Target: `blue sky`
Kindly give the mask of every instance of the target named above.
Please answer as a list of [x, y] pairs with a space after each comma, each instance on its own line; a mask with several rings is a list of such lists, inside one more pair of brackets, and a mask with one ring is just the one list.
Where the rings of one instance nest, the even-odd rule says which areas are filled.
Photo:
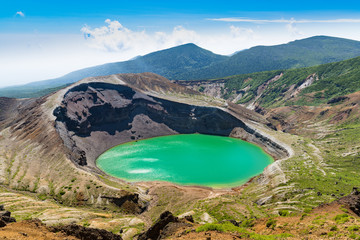
[[260, 11], [269, 12], [273, 11], [275, 12], [282, 11], [286, 12], [291, 11], [295, 12], [308, 11], [318, 11], [333, 10], [337, 11], [346, 10], [359, 10], [359, 5], [358, 1], [351, 0], [335, 1], [316, 1], [312, 0], [292, 1], [285, 0], [279, 1], [260, 0], [254, 1], [243, 1], [239, 0], [233, 1], [188, 0], [176, 1], [160, 1], [138, 0], [128, 1], [114, 0], [101, 1], [77, 0], [55, 0], [51, 1], [39, 0], [30, 1], [26, 0], [14, 0], [10, 1], [2, 1], [2, 5], [0, 12], [1, 17], [11, 16], [11, 12], [17, 11], [21, 9], [26, 12], [31, 13], [32, 16], [55, 17], [67, 17], [75, 15], [79, 15], [87, 17], [90, 15], [104, 16], [109, 14], [118, 15], [121, 11], [124, 15], [145, 14], [168, 14], [172, 13], [201, 14], [232, 14], [243, 11], [251, 11], [255, 12]]
[[45, 1], [18, 1], [2, 1], [0, 11], [0, 86], [12, 85], [58, 77], [74, 70], [94, 65], [125, 60], [154, 51], [186, 43], [191, 42], [219, 54], [228, 54], [257, 45], [270, 45], [279, 44], [316, 35], [327, 35], [360, 40], [360, 3], [356, 1], [317, 1], [313, 0], [291, 1], [197, 1], [193, 0], [173, 1], [88, 1], [63, 0]]

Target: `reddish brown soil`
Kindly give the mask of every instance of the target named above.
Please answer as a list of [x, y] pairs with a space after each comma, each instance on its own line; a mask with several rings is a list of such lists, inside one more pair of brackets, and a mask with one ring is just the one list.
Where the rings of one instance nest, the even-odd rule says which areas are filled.
[[26, 220], [20, 222], [12, 223], [0, 229], [0, 239], [15, 240], [53, 240], [75, 240], [79, 239], [71, 236], [68, 236], [61, 232], [55, 233], [49, 231], [44, 224], [39, 221], [35, 220]]
[[309, 129], [309, 123], [314, 123], [329, 120], [329, 124], [340, 124], [357, 118], [360, 113], [360, 91], [345, 96], [344, 100], [337, 103], [320, 105], [321, 106], [287, 106], [272, 109], [264, 115], [278, 130], [296, 134], [304, 135], [316, 133], [316, 131], [322, 132], [322, 129], [317, 127]]

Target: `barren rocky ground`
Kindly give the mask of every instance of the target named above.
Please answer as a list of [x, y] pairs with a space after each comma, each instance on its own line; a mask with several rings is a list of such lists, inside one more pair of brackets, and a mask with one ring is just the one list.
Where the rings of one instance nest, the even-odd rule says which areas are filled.
[[[118, 75], [85, 79], [76, 84], [44, 98], [23, 100], [1, 99], [8, 106], [0, 111], [0, 181], [2, 185], [0, 193], [0, 204], [4, 204], [20, 223], [9, 224], [1, 233], [21, 237], [21, 232], [36, 237], [30, 230], [34, 228], [34, 222], [20, 222], [24, 220], [37, 218], [47, 225], [72, 224], [108, 230], [121, 235], [123, 239], [131, 239], [153, 225], [162, 213], [167, 210], [180, 218], [191, 215], [195, 221], [188, 226], [173, 226], [167, 237], [185, 239], [216, 239], [253, 238], [265, 235], [291, 234], [293, 239], [305, 238], [314, 239], [346, 239], [350, 237], [359, 237], [357, 233], [358, 217], [345, 203], [334, 203], [317, 208], [321, 204], [330, 203], [349, 194], [358, 183], [358, 152], [359, 146], [358, 139], [359, 93], [349, 94], [345, 100], [337, 104], [326, 104], [313, 107], [286, 106], [272, 109], [263, 114], [255, 114], [241, 106], [225, 102], [221, 99], [203, 95], [172, 83], [155, 74], [138, 75]], [[114, 136], [101, 130], [101, 120], [87, 120], [94, 108], [122, 102], [132, 105], [136, 100], [143, 112], [152, 111], [151, 119], [162, 110], [170, 114], [174, 105], [183, 107], [186, 121], [191, 121], [193, 108], [213, 115], [213, 119], [225, 119], [227, 123], [223, 128], [218, 124], [213, 130], [226, 129], [226, 133], [258, 144], [278, 159], [250, 182], [234, 189], [215, 189], [178, 186], [170, 183], [154, 182], [144, 182], [133, 184], [108, 176], [97, 169], [94, 162], [99, 151], [89, 151], [98, 144], [103, 150], [110, 146], [107, 142], [111, 138], [112, 145], [135, 138], [146, 138], [146, 132], [137, 127], [147, 120], [145, 116], [130, 122], [126, 119], [126, 126], [131, 123], [131, 127], [116, 129], [106, 128], [109, 132], [114, 131]], [[211, 231], [212, 226], [202, 232], [197, 229], [204, 224], [222, 223], [227, 220], [244, 222], [253, 218], [254, 226], [243, 226], [248, 235], [241, 236], [239, 229]], [[105, 91], [105, 84], [124, 84], [136, 92], [129, 98], [111, 88]], [[167, 134], [182, 132], [181, 128], [167, 123], [153, 121], [151, 127], [157, 126]], [[49, 232], [39, 224], [39, 231], [55, 239], [65, 236]], [[53, 114], [57, 107], [62, 108], [63, 121]], [[87, 87], [85, 91], [75, 91], [71, 89], [82, 84]], [[349, 214], [342, 222], [334, 219], [340, 214]], [[270, 219], [276, 221], [275, 227], [265, 227]], [[93, 132], [82, 131], [87, 129], [89, 123], [93, 128]], [[243, 127], [232, 129], [234, 121]], [[126, 109], [119, 105], [113, 105], [119, 111]], [[103, 83], [99, 89], [93, 82]]]

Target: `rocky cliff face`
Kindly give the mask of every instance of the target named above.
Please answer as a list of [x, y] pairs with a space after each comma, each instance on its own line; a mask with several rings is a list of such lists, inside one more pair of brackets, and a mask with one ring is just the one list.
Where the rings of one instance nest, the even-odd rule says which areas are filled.
[[233, 129], [237, 127], [250, 131], [244, 123], [232, 115], [217, 108], [189, 105], [170, 101], [146, 95], [127, 86], [104, 83], [87, 83], [76, 86], [68, 91], [65, 95], [61, 105], [53, 111], [56, 118], [56, 127], [66, 146], [71, 150], [71, 159], [80, 165], [87, 165], [95, 167], [95, 160], [101, 153], [114, 146], [126, 142], [164, 135], [196, 133], [229, 136]]
[[[249, 78], [239, 81], [243, 76], [240, 75], [222, 79], [212, 80], [196, 80], [190, 81], [178, 80], [174, 82], [180, 85], [185, 86], [190, 90], [197, 90], [203, 92], [205, 95], [216, 98], [225, 99], [229, 102], [234, 103], [241, 103], [241, 105], [247, 107], [248, 109], [257, 111], [261, 113], [261, 105], [265, 104], [264, 99], [269, 93], [266, 91], [272, 88], [275, 82], [283, 78], [284, 73], [280, 73], [270, 78], [267, 76], [262, 79], [254, 79], [250, 76]], [[310, 86], [315, 82], [319, 80], [319, 78], [315, 72], [306, 77], [302, 82], [292, 84], [286, 87], [286, 84], [281, 87], [282, 90], [281, 99], [276, 100], [284, 103], [289, 100], [294, 99], [306, 88]], [[273, 91], [280, 91], [277, 89], [273, 89]]]
[[223, 79], [219, 80], [212, 81], [206, 80], [201, 80], [185, 81], [179, 80], [173, 82], [182, 86], [186, 86], [187, 88], [195, 91], [199, 91], [205, 94], [206, 95], [217, 98], [222, 98], [225, 93], [226, 95], [225, 82], [225, 81], [226, 80]]

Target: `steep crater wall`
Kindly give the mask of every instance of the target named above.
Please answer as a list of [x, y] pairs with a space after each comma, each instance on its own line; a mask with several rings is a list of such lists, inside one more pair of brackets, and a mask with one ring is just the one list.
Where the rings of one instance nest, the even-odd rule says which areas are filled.
[[[241, 136], [251, 135], [256, 139], [262, 137], [238, 118], [218, 108], [196, 106], [179, 103], [149, 96], [126, 86], [107, 83], [94, 82], [81, 84], [71, 89], [65, 94], [61, 105], [53, 111], [56, 118], [56, 128], [66, 147], [70, 149], [70, 158], [79, 165], [86, 165], [96, 170], [95, 161], [98, 156], [108, 149], [119, 144], [131, 141], [166, 135], [196, 133], [229, 136], [235, 128], [244, 130]], [[254, 141], [266, 144], [271, 142], [268, 138], [263, 141]], [[276, 152], [287, 152], [276, 144], [281, 150]]]

